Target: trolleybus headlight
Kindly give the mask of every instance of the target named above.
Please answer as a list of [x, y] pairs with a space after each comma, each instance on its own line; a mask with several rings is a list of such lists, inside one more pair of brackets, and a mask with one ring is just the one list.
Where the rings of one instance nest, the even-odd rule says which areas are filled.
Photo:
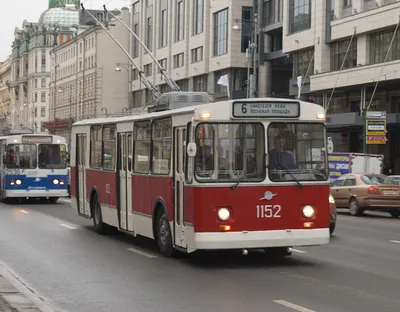
[[53, 182], [53, 184], [57, 185], [58, 183], [59, 185], [59, 180], [58, 179], [54, 179]]
[[230, 213], [228, 209], [226, 208], [220, 208], [218, 211], [218, 216], [221, 221], [225, 221], [229, 219], [230, 217]]
[[315, 211], [313, 207], [309, 205], [307, 205], [303, 207], [303, 213], [304, 217], [308, 218], [312, 218], [314, 215]]
[[330, 204], [334, 204], [335, 202], [335, 201], [332, 195], [329, 195], [329, 202]]
[[15, 185], [15, 183], [12, 179], [10, 182], [10, 185]]
[[22, 181], [18, 179], [15, 181], [16, 186], [17, 185], [21, 185], [22, 183]]

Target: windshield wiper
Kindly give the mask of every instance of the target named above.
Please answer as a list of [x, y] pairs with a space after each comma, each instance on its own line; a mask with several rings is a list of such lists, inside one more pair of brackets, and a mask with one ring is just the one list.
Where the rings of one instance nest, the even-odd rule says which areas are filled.
[[289, 170], [285, 169], [285, 167], [279, 162], [276, 163], [281, 166], [286, 173], [290, 175], [292, 179], [296, 182], [299, 187], [300, 188], [304, 187], [303, 186], [294, 176]]
[[237, 181], [234, 185], [233, 184], [231, 188], [233, 189], [231, 190], [235, 190], [237, 187], [242, 181], [246, 176], [247, 178], [247, 173], [244, 171], [240, 177], [239, 177]]

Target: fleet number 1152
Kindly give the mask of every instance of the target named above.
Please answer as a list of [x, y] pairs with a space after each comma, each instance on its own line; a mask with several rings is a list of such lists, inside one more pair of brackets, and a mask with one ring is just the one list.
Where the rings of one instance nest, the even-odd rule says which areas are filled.
[[281, 206], [279, 205], [258, 205], [256, 206], [257, 212], [257, 218], [281, 218], [280, 211], [281, 213]]

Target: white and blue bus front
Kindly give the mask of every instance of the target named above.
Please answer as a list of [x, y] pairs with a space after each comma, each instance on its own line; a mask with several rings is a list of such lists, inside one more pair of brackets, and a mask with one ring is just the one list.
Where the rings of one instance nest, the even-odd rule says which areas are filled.
[[65, 139], [61, 137], [52, 135], [23, 135], [17, 136], [9, 137], [6, 148], [6, 152], [4, 164], [4, 187], [3, 198], [39, 198], [48, 199], [54, 202], [60, 197], [68, 196], [67, 144]]

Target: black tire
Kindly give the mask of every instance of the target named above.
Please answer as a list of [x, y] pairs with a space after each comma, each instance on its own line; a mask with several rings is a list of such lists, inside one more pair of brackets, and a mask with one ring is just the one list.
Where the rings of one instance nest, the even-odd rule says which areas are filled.
[[92, 203], [92, 210], [93, 216], [92, 214], [94, 227], [95, 232], [101, 235], [107, 234], [109, 231], [109, 227], [107, 224], [103, 223], [102, 218], [101, 207], [97, 193], [96, 192], [93, 196]]
[[57, 203], [57, 202], [59, 198], [60, 197], [53, 197], [49, 198], [50, 202], [53, 203]]
[[355, 216], [359, 216], [363, 214], [363, 210], [360, 207], [356, 198], [351, 198], [349, 204], [349, 211], [350, 215]]
[[274, 257], [282, 257], [291, 256], [293, 252], [289, 251], [288, 247], [272, 247], [270, 248], [265, 248], [264, 250], [267, 256]]
[[167, 257], [175, 257], [175, 250], [173, 246], [171, 230], [169, 224], [167, 215], [164, 209], [158, 211], [156, 218], [156, 229], [155, 229], [157, 244], [161, 253]]
[[335, 229], [336, 223], [332, 223], [331, 225], [330, 223], [329, 232], [330, 230], [330, 235], [332, 235], [333, 234]]
[[399, 218], [400, 215], [400, 211], [396, 210], [392, 211], [390, 211], [391, 216], [394, 218]]

